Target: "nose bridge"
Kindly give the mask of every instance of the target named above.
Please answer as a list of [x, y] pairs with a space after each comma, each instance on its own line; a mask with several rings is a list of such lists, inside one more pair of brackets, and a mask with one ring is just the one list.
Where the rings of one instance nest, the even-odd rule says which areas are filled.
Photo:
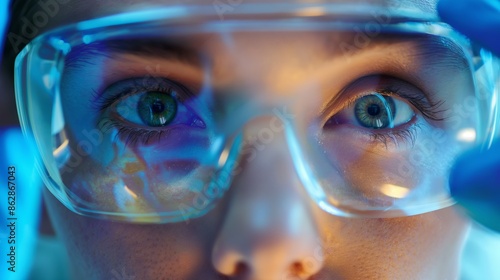
[[[260, 224], [264, 220], [271, 220], [277, 217], [282, 217], [289, 216], [293, 213], [293, 209], [308, 202], [306, 194], [295, 171], [292, 158], [287, 143], [283, 123], [277, 118], [273, 116], [269, 116], [253, 120], [244, 128], [244, 149], [253, 149], [253, 156], [243, 156], [241, 159], [241, 172], [234, 180], [236, 187], [242, 192], [237, 192], [235, 196], [243, 195], [242, 202], [255, 209], [255, 213], [265, 213], [261, 220], [255, 220], [255, 225]], [[283, 223], [294, 222], [278, 218], [277, 223]], [[262, 215], [253, 215], [254, 219]], [[267, 209], [270, 211], [262, 211], [262, 209]]]
[[[290, 156], [285, 135], [285, 125], [281, 119], [274, 115], [263, 116], [250, 120], [243, 129], [243, 147], [240, 162], [243, 168], [250, 168], [247, 173], [256, 168], [264, 172], [276, 172], [276, 170], [263, 169], [270, 166], [268, 165], [277, 164], [273, 167], [280, 169], [293, 167], [293, 163]], [[252, 163], [254, 161], [258, 162]]]
[[244, 143], [242, 150], [243, 155], [240, 159], [240, 170], [233, 180], [226, 217], [213, 249], [213, 264], [222, 273], [229, 275], [235, 274], [235, 269], [243, 264], [247, 269], [251, 279], [282, 279], [284, 275], [295, 269], [298, 275], [311, 275], [320, 269], [322, 261], [315, 253], [318, 237], [316, 225], [311, 210], [310, 200], [304, 190], [294, 169], [292, 158], [288, 149], [283, 124], [277, 116], [267, 116], [252, 120], [244, 128]]
[[243, 142], [238, 165], [239, 172], [237, 172], [233, 182], [237, 187], [248, 199], [265, 194], [263, 199], [267, 199], [275, 196], [280, 198], [279, 201], [274, 201], [276, 206], [283, 202], [290, 200], [295, 200], [306, 203], [307, 194], [304, 189], [295, 170], [291, 152], [288, 146], [286, 136], [285, 125], [280, 117], [273, 114], [253, 119], [248, 122], [243, 129]]

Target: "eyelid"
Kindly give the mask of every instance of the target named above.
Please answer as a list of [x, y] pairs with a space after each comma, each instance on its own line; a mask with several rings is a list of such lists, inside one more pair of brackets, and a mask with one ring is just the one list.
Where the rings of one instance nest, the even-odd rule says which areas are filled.
[[[177, 43], [173, 41], [156, 41], [142, 40], [132, 43], [127, 41], [117, 40], [113, 41], [97, 42], [75, 46], [65, 59], [65, 67], [78, 67], [82, 62], [86, 63], [89, 61], [89, 57], [101, 56], [110, 57], [118, 55], [133, 55], [138, 57], [161, 58], [179, 62], [194, 66], [201, 66], [201, 57], [193, 49], [185, 47], [184, 44]], [[204, 56], [203, 59], [207, 60]]]
[[94, 91], [92, 104], [96, 105], [98, 111], [102, 112], [113, 106], [114, 103], [128, 96], [138, 94], [149, 91], [158, 91], [167, 93], [172, 92], [176, 92], [176, 98], [181, 102], [194, 97], [194, 94], [184, 86], [174, 81], [164, 78], [160, 78], [148, 77], [148, 81], [152, 80], [153, 82], [146, 85], [144, 77], [140, 77], [136, 78], [130, 78], [113, 83], [100, 93]]
[[[119, 81], [106, 88], [98, 98], [101, 119], [98, 125], [105, 131], [115, 128], [117, 132], [115, 137], [123, 138], [126, 146], [138, 143], [147, 144], [150, 140], [155, 139], [159, 141], [167, 138], [174, 130], [183, 129], [187, 126], [198, 129], [204, 129], [206, 126], [204, 122], [190, 105], [190, 98], [194, 97], [193, 93], [180, 84], [165, 78], [157, 79], [157, 83], [143, 84], [140, 82], [144, 79], [132, 78]], [[150, 126], [137, 118], [137, 102], [141, 95], [148, 94], [151, 92], [158, 92], [162, 94], [169, 94], [177, 101], [177, 113], [169, 124], [165, 126]], [[118, 109], [126, 105], [125, 112]], [[131, 106], [123, 102], [131, 101]], [[127, 115], [130, 112], [136, 112], [131, 115]]]

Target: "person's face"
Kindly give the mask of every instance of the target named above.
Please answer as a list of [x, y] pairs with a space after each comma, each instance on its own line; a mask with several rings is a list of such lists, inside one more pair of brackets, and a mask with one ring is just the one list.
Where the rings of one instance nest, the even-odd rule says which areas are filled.
[[[452, 207], [412, 217], [379, 219], [341, 218], [322, 211], [307, 194], [296, 172], [283, 132], [278, 130], [273, 135], [272, 139], [253, 151], [251, 160], [245, 160], [232, 180], [229, 190], [215, 208], [201, 217], [184, 222], [158, 225], [131, 224], [94, 219], [74, 214], [59, 203], [48, 191], [45, 195], [53, 222], [59, 235], [66, 244], [76, 276], [80, 279], [106, 279], [122, 273], [142, 279], [321, 279], [431, 279], [456, 278], [462, 242], [467, 230], [467, 223]], [[388, 76], [408, 76], [408, 80], [423, 80], [431, 82], [423, 87], [434, 93], [434, 104], [447, 103], [438, 109], [422, 108], [420, 114], [441, 114], [473, 92], [471, 80], [467, 73], [453, 61], [453, 52], [441, 56], [425, 54], [426, 47], [444, 48], [439, 42], [403, 40], [389, 46], [374, 39], [372, 47], [361, 50], [348, 59], [329, 49], [329, 40], [353, 40], [350, 36], [331, 38], [321, 32], [284, 35], [269, 34], [265, 36], [249, 32], [232, 37], [234, 48], [244, 63], [227, 53], [226, 41], [219, 37], [202, 36], [179, 40], [180, 44], [191, 50], [201, 49], [211, 62], [212, 84], [219, 89], [240, 87], [254, 94], [267, 94], [266, 98], [281, 97], [294, 89], [295, 84], [323, 68], [334, 79], [324, 79], [319, 83], [329, 90], [319, 97], [321, 103], [328, 103], [332, 95], [345, 89], [349, 92], [370, 84], [364, 77], [383, 72], [384, 78], [376, 77], [380, 83], [394, 83], [405, 90], [414, 91], [414, 87]], [[167, 56], [119, 54], [96, 56], [85, 63], [74, 60], [62, 78], [62, 91], [73, 93], [62, 96], [63, 107], [77, 118], [66, 116], [67, 125], [79, 129], [68, 132], [68, 139], [79, 140], [103, 115], [96, 114], [106, 110], [89, 110], [109, 102], [96, 101], [96, 92], [133, 77], [144, 77], [154, 72], [155, 77], [172, 79], [192, 89], [200, 88], [204, 78], [201, 65], [171, 59]], [[416, 117], [412, 136], [372, 145], [363, 157], [353, 165], [342, 166], [347, 173], [353, 169], [366, 171], [370, 176], [353, 176], [348, 180], [363, 188], [377, 181], [378, 171], [374, 166], [395, 167], [381, 164], [379, 155], [384, 154], [386, 158], [403, 158], [411, 156], [411, 151], [428, 151], [411, 178], [402, 179], [406, 185], [417, 185], [424, 177], [432, 185], [444, 184], [446, 179], [439, 176], [449, 165], [457, 147], [453, 142], [428, 152], [435, 130], [444, 131], [444, 138], [451, 139], [458, 129], [439, 120], [440, 115], [428, 122]], [[78, 168], [82, 172], [70, 172], [62, 177], [65, 182], [74, 181], [89, 182], [96, 188], [119, 177], [133, 185], [130, 173], [161, 171], [160, 148], [174, 148], [175, 144], [149, 140], [146, 148], [135, 148], [113, 153], [107, 161], [124, 168], [111, 170], [96, 166], [92, 156], [83, 158]], [[120, 7], [111, 1], [74, 1], [61, 8], [51, 21], [51, 26], [76, 18], [81, 19], [118, 11]], [[346, 136], [336, 142], [339, 148], [325, 147], [325, 152], [336, 158], [345, 158], [343, 151], [357, 146], [361, 138], [350, 138], [347, 130], [341, 130], [336, 134]], [[252, 120], [244, 129], [247, 143], [269, 124], [269, 119]], [[130, 136], [118, 135], [107, 140], [95, 153], [108, 156], [108, 151], [117, 149], [119, 142]], [[340, 123], [351, 116], [342, 113], [345, 105], [336, 102], [329, 109], [342, 115], [335, 121]], [[426, 1], [407, 1], [402, 4], [428, 8]], [[192, 163], [170, 164], [167, 169], [182, 169]], [[92, 88], [93, 81], [103, 76], [104, 83]], [[89, 86], [80, 85], [83, 76]], [[455, 96], [445, 96], [444, 92], [455, 92]], [[438, 64], [450, 67], [425, 67]], [[449, 83], [453, 78], [464, 83]], [[103, 193], [101, 202], [109, 198]], [[135, 5], [140, 1], [128, 1]]]

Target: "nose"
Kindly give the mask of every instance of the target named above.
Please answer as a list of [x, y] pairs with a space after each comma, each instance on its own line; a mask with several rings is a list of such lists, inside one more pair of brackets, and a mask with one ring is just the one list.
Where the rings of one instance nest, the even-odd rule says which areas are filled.
[[229, 196], [230, 200], [223, 223], [217, 235], [212, 252], [212, 264], [222, 274], [239, 279], [278, 279], [286, 280], [305, 279], [320, 271], [323, 262], [321, 248], [318, 242], [320, 239], [311, 207], [313, 205], [303, 188], [294, 170], [293, 164], [282, 129], [277, 129], [275, 118], [254, 121], [245, 128], [245, 144], [242, 149], [247, 155], [240, 158], [239, 173], [234, 176]]

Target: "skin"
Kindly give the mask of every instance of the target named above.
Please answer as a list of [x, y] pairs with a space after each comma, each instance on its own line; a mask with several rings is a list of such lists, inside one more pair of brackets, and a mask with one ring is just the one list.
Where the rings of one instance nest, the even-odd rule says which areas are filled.
[[[121, 271], [138, 279], [457, 279], [461, 249], [468, 230], [468, 222], [452, 207], [420, 215], [398, 218], [341, 218], [325, 212], [307, 194], [296, 172], [282, 131], [276, 133], [264, 149], [255, 151], [252, 161], [243, 161], [238, 172], [233, 178], [229, 190], [210, 212], [201, 217], [184, 222], [156, 225], [135, 224], [90, 218], [75, 214], [65, 207], [46, 190], [45, 197], [50, 215], [58, 235], [66, 245], [76, 279], [108, 279], [113, 277], [112, 270]], [[235, 38], [239, 53], [253, 63], [246, 65], [254, 75], [250, 84], [259, 86], [253, 92], [275, 92], [277, 97], [290, 92], [289, 77], [293, 76], [297, 82], [309, 75], [315, 69], [323, 69], [332, 75], [340, 77], [337, 85], [323, 85], [333, 91], [353, 78], [342, 74], [324, 63], [328, 51], [318, 42], [322, 34], [317, 34], [310, 38], [284, 37], [276, 41], [247, 37]], [[445, 139], [449, 140], [460, 128], [448, 122], [430, 122], [418, 132], [414, 146], [402, 144], [401, 153], [388, 154], [393, 158], [406, 158], [410, 156], [410, 147], [422, 152], [428, 158], [419, 164], [411, 178], [419, 178], [434, 170], [438, 175], [431, 178], [432, 184], [445, 184], [440, 176], [449, 165], [459, 146], [452, 142], [439, 150], [440, 156], [433, 155], [434, 151], [425, 151], [427, 140], [436, 140], [430, 136], [438, 128], [445, 130]], [[111, 1], [73, 1], [52, 18], [46, 28], [61, 25], [70, 21], [116, 12], [116, 4]], [[238, 75], [241, 71], [225, 72], [234, 61], [222, 51], [224, 47], [219, 40], [207, 40], [202, 47], [213, 59], [214, 83], [221, 87], [248, 82]], [[449, 99], [447, 105], [449, 110], [463, 98], [471, 87], [470, 79], [458, 68], [450, 67], [440, 80], [430, 73], [426, 80], [435, 79], [433, 91], [439, 92], [444, 89], [460, 93]], [[374, 144], [370, 142], [360, 142], [368, 153], [356, 164], [365, 170], [376, 163], [388, 169], [397, 168], [377, 161], [372, 155], [396, 148], [396, 144]], [[246, 140], [254, 137], [270, 123], [268, 118], [252, 120], [244, 129]], [[137, 63], [137, 70], [159, 62], [168, 73], [168, 62], [152, 58], [127, 57], [129, 63]], [[397, 73], [399, 65], [418, 64], [419, 60], [412, 55], [401, 55], [398, 64], [387, 66]], [[116, 64], [109, 80], [118, 79], [131, 74]], [[92, 154], [79, 165], [81, 176], [92, 168]], [[361, 66], [351, 69], [367, 69], [363, 63], [369, 60], [361, 54], [350, 63]], [[414, 5], [428, 10], [428, 3], [423, 1], [405, 1], [404, 5]], [[78, 131], [69, 131], [70, 144], [82, 138]], [[254, 56], [262, 54], [281, 63], [265, 63]], [[69, 73], [63, 79], [63, 84], [70, 88], [74, 77]], [[459, 77], [466, 82], [455, 89], [450, 81]], [[310, 56], [296, 57], [292, 54], [308, 49]], [[349, 180], [360, 185], [367, 183], [353, 175]], [[62, 100], [64, 105], [79, 110], [70, 100]], [[412, 185], [418, 182], [402, 178], [401, 184]], [[73, 172], [63, 179], [69, 181], [78, 178]], [[319, 71], [317, 75], [320, 84], [327, 83]], [[342, 157], [342, 149], [332, 149], [332, 153]], [[340, 112], [342, 106], [336, 104], [331, 111]], [[191, 78], [196, 76], [195, 70], [186, 70]], [[138, 70], [133, 73], [139, 76], [148, 74]], [[410, 43], [400, 48], [411, 49], [414, 45]], [[81, 121], [67, 117], [68, 123]], [[362, 76], [367, 73], [350, 73], [354, 76]], [[344, 147], [350, 148], [349, 143], [340, 141]], [[114, 144], [105, 140], [102, 146]], [[377, 51], [364, 55], [377, 56]], [[254, 53], [255, 48], [263, 51], [258, 54]], [[248, 47], [247, 40], [252, 41], [252, 47]], [[292, 55], [281, 50], [289, 49]], [[128, 156], [135, 156], [132, 150]]]

